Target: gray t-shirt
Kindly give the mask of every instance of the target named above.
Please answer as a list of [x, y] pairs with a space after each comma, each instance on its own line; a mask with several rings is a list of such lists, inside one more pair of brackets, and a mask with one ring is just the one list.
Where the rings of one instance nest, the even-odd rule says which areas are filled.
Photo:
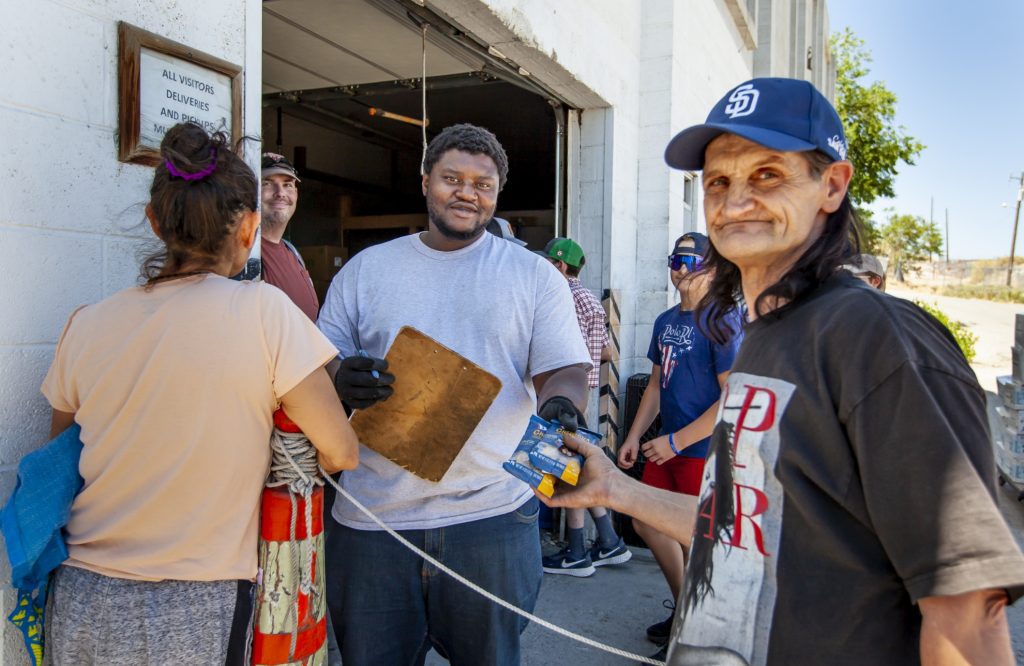
[[[568, 285], [551, 264], [534, 253], [487, 233], [465, 248], [450, 252], [432, 250], [415, 234], [368, 248], [358, 254], [334, 277], [317, 324], [345, 358], [361, 350], [383, 358], [401, 327], [413, 326], [496, 376], [503, 383], [500, 392], [441, 482], [423, 480], [363, 446], [359, 467], [342, 475], [342, 485], [388, 524], [396, 529], [429, 529], [491, 517], [514, 510], [532, 495], [528, 486], [503, 470], [501, 463], [511, 455], [537, 405], [531, 378], [539, 373], [574, 365], [589, 367], [591, 359], [581, 338]], [[378, 529], [347, 500], [338, 496], [332, 513], [341, 524], [358, 529]]]
[[918, 307], [876, 291], [850, 276], [836, 277], [777, 319], [761, 319], [749, 325], [724, 393], [704, 473], [697, 522], [669, 654], [669, 664], [919, 664], [920, 598], [1005, 587], [1014, 600], [1024, 591], [1024, 560], [995, 504], [995, 472], [984, 394], [948, 331]]

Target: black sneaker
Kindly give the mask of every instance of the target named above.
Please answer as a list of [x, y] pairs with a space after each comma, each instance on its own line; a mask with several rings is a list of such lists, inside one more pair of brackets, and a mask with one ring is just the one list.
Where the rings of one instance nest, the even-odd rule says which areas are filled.
[[589, 552], [590, 559], [595, 567], [609, 565], [622, 564], [630, 560], [632, 555], [631, 551], [627, 548], [621, 536], [616, 545], [609, 549], [602, 547], [596, 542]]
[[663, 621], [655, 623], [649, 626], [646, 631], [647, 639], [654, 643], [661, 645], [666, 643], [669, 639], [675, 612], [675, 604], [668, 600], [663, 602], [663, 606], [667, 608], [671, 611], [667, 619]]
[[576, 558], [570, 553], [570, 549], [567, 547], [553, 555], [542, 558], [543, 570], [547, 573], [568, 575], [576, 577], [589, 577], [595, 573], [594, 564], [589, 555], [585, 553], [582, 558]]

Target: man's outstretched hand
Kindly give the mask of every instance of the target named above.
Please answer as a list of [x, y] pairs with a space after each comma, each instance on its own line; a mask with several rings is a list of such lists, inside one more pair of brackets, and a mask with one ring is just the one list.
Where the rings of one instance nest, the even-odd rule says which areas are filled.
[[579, 482], [575, 487], [565, 483], [557, 483], [553, 498], [549, 498], [537, 493], [538, 498], [547, 505], [554, 508], [588, 508], [597, 506], [615, 508], [620, 491], [620, 483], [631, 480], [620, 472], [601, 448], [592, 445], [571, 433], [565, 433], [562, 438], [567, 448], [583, 455], [584, 461]]

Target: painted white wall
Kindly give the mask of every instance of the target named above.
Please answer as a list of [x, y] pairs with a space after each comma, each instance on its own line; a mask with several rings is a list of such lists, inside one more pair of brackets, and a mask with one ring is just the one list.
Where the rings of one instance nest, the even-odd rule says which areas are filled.
[[[747, 49], [724, 3], [712, 3], [700, 0], [644, 0], [643, 42], [640, 73], [641, 93], [639, 183], [637, 234], [635, 313], [636, 333], [633, 353], [638, 371], [647, 371], [650, 363], [645, 359], [655, 318], [678, 298], [669, 282], [665, 259], [675, 239], [686, 231], [705, 231], [703, 223], [686, 226], [683, 199], [683, 173], [667, 168], [663, 155], [668, 141], [681, 129], [704, 121], [708, 111], [728, 88], [751, 77], [753, 52]], [[694, 202], [699, 211], [701, 197], [697, 195]]]
[[[259, 132], [261, 24], [259, 0], [167, 0], [159, 3], [128, 0], [0, 0], [0, 16], [4, 16], [4, 66], [0, 68], [0, 180], [0, 264], [4, 271], [0, 283], [0, 500], [6, 500], [15, 480], [12, 470], [22, 455], [47, 440], [50, 409], [38, 390], [65, 321], [78, 305], [94, 302], [135, 282], [138, 270], [135, 254], [140, 242], [149, 233], [142, 214], [153, 170], [117, 161], [117, 21], [122, 20], [245, 67], [244, 124], [248, 132]], [[26, 663], [18, 632], [4, 621], [0, 664]], [[4, 587], [0, 615], [7, 616], [14, 595]], [[6, 558], [0, 557], [0, 580], [9, 580]]]

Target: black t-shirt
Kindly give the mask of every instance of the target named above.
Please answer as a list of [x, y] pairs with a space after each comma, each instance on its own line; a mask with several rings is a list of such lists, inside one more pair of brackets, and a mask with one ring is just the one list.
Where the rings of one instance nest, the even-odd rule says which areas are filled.
[[1013, 600], [1024, 592], [1024, 560], [995, 504], [995, 471], [983, 392], [947, 329], [915, 305], [874, 290], [854, 278], [843, 276], [831, 280], [778, 319], [762, 319], [750, 324], [723, 395], [701, 489], [699, 514], [669, 656], [669, 664], [919, 664], [920, 598], [990, 588], [1007, 588]]

